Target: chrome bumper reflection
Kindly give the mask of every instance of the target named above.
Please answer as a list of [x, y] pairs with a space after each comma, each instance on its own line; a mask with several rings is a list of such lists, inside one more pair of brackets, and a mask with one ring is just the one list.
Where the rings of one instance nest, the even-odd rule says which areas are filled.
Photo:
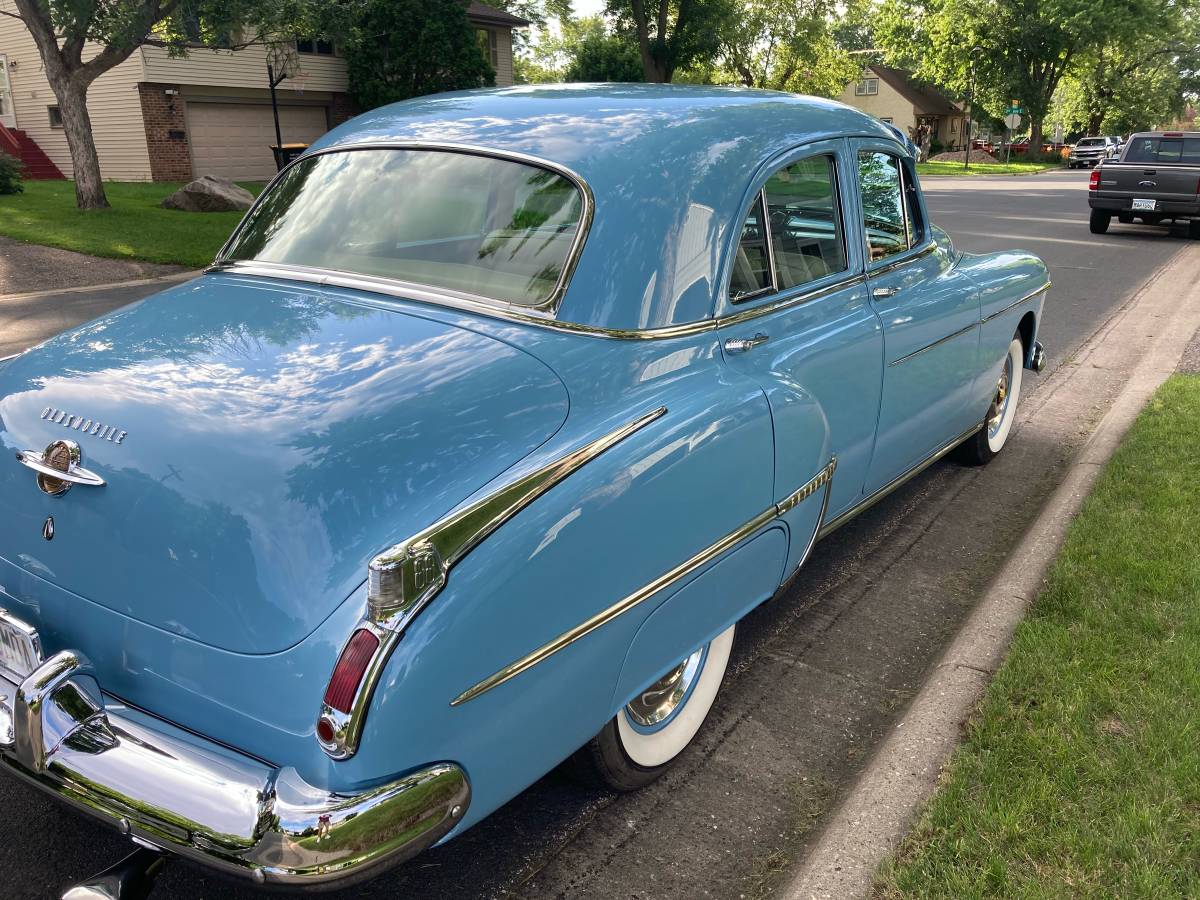
[[451, 763], [436, 764], [388, 784], [354, 795], [334, 794], [308, 785], [293, 768], [276, 768], [128, 708], [103, 695], [86, 659], [74, 651], [63, 651], [48, 659], [17, 685], [0, 669], [0, 765], [142, 841], [255, 881], [299, 887], [356, 878], [386, 864], [402, 862], [437, 842], [460, 821], [470, 799], [470, 788], [462, 769]]

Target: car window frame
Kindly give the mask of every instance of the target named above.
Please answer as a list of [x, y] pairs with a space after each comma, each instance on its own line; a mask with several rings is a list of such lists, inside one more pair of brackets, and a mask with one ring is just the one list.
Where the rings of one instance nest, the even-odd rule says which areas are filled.
[[[925, 198], [915, 171], [915, 161], [898, 143], [884, 139], [860, 139], [851, 141], [850, 154], [853, 161], [853, 182], [859, 238], [857, 242], [864, 261], [864, 271], [867, 276], [877, 276], [883, 272], [906, 265], [925, 256], [936, 248]], [[871, 262], [863, 215], [861, 192], [858, 175], [858, 160], [860, 152], [884, 152], [899, 159], [901, 181], [902, 201], [911, 197], [921, 217], [922, 233], [919, 239], [913, 239], [906, 251]], [[909, 207], [907, 202], [902, 202], [905, 225], [905, 232], [909, 231]]]
[[[718, 320], [733, 314], [747, 314], [752, 310], [801, 302], [810, 295], [819, 295], [862, 278], [862, 262], [855, 241], [849, 237], [849, 213], [851, 201], [857, 195], [852, 191], [846, 163], [846, 138], [830, 138], [796, 145], [769, 159], [760, 166], [745, 193], [731, 235], [724, 248], [716, 313]], [[766, 182], [782, 168], [815, 156], [830, 156], [833, 161], [838, 223], [846, 268], [811, 281], [785, 288], [778, 287], [773, 242], [767, 229], [771, 285], [740, 298], [735, 302], [729, 295], [733, 272], [733, 264], [745, 221], [755, 203], [761, 203], [765, 214], [766, 205], [763, 194]]]

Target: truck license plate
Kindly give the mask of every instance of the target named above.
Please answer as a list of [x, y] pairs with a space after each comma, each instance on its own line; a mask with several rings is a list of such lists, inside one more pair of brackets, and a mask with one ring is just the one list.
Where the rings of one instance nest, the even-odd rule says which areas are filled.
[[23, 679], [42, 663], [40, 643], [36, 630], [27, 624], [0, 609], [0, 671], [7, 670], [8, 674]]
[[1156, 209], [1156, 201], [1153, 199], [1133, 199], [1132, 204], [1132, 210], [1147, 210], [1152, 211]]

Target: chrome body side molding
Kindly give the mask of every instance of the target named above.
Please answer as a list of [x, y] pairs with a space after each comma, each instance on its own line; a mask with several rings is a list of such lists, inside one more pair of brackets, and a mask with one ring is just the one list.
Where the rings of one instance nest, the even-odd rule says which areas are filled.
[[375, 688], [391, 654], [406, 626], [418, 615], [446, 584], [452, 567], [494, 531], [572, 473], [666, 413], [667, 407], [659, 407], [493, 492], [374, 557], [368, 568], [368, 605], [366, 617], [354, 630], [369, 629], [380, 641], [356, 690], [349, 712], [343, 712], [322, 701], [317, 721], [328, 725], [332, 739], [317, 741], [329, 756], [339, 760], [351, 757], [357, 750]]
[[892, 361], [887, 364], [891, 367], [901, 364], [927, 351], [967, 333], [974, 329], [978, 326], [979, 322], [972, 322], [967, 325], [950, 334], [944, 336], [933, 342]]
[[983, 424], [976, 424], [944, 445], [917, 464], [888, 483], [852, 507], [820, 527], [818, 534], [818, 540], [825, 537], [850, 520], [871, 507], [908, 481], [942, 458], [956, 447], [981, 429]]
[[[674, 582], [690, 574], [735, 546], [822, 488], [826, 487], [825, 500], [827, 504], [829, 485], [837, 465], [834, 457], [819, 473], [782, 501], [767, 508], [748, 521], [698, 552], [694, 555], [590, 618], [539, 647], [464, 691], [451, 701], [451, 706], [457, 706], [470, 701], [517, 676], [647, 600]], [[815, 541], [815, 534], [808, 547]]]
[[998, 311], [981, 318], [980, 324], [986, 323], [1023, 304], [1043, 293], [1049, 290], [1053, 282], [1047, 281], [1044, 285], [1028, 293], [1012, 303]]

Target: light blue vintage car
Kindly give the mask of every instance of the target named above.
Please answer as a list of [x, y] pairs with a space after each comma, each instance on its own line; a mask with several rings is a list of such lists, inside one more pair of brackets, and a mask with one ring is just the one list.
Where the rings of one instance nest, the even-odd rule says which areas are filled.
[[[378, 109], [336, 129], [277, 177], [203, 276], [54, 339], [0, 366], [0, 703], [0, 765], [155, 847], [264, 884], [320, 885], [368, 876], [466, 830], [570, 756], [619, 791], [643, 786], [677, 758], [702, 727], [724, 676], [737, 621], [790, 580], [816, 541], [951, 450], [977, 465], [995, 456], [1010, 435], [1025, 370], [1043, 367], [1038, 328], [1048, 281], [1045, 265], [1030, 253], [962, 254], [929, 220], [910, 155], [881, 122], [834, 102], [769, 92], [703, 87], [555, 86], [447, 94]], [[111, 877], [147, 874], [155, 850]]]

